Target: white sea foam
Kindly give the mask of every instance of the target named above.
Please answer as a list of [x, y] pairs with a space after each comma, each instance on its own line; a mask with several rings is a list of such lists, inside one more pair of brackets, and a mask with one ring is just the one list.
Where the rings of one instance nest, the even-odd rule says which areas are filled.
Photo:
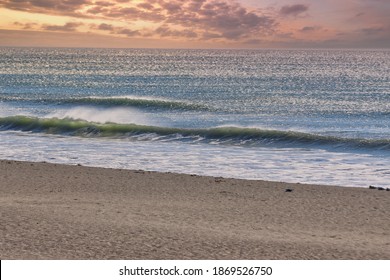
[[136, 109], [130, 108], [112, 108], [108, 109], [104, 108], [98, 108], [92, 107], [81, 106], [65, 110], [60, 110], [46, 115], [47, 118], [57, 118], [61, 119], [68, 118], [79, 120], [78, 119], [99, 123], [108, 123], [108, 122], [124, 124], [134, 124], [149, 125], [149, 122], [145, 114], [140, 111]]
[[[105, 97], [97, 96], [89, 96], [86, 98], [103, 99], [122, 99], [139, 100], [156, 101], [171, 102], [173, 101], [167, 98], [158, 97], [148, 96], [130, 95], [114, 95], [112, 96]], [[179, 100], [178, 102], [180, 102]]]
[[140, 169], [164, 172], [171, 172], [248, 179], [258, 179], [276, 181], [338, 185], [356, 187], [366, 187], [373, 185], [386, 187], [390, 179], [390, 157], [377, 157], [364, 154], [360, 154], [333, 152], [315, 149], [294, 149], [260, 148], [252, 149], [218, 145], [196, 144], [191, 145], [180, 142], [129, 141], [117, 139], [97, 139], [47, 135], [8, 131], [0, 133], [0, 158], [31, 161], [46, 161], [55, 163], [72, 164], [80, 163], [84, 165], [102, 167], [133, 169]]

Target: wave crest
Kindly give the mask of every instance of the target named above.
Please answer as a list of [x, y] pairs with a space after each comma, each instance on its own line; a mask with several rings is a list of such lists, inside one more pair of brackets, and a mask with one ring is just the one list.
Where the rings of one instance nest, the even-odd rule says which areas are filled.
[[390, 150], [390, 140], [386, 139], [373, 140], [356, 138], [344, 138], [312, 134], [293, 131], [266, 130], [255, 128], [225, 127], [220, 127], [196, 129], [192, 129], [165, 127], [131, 124], [105, 123], [98, 123], [67, 118], [63, 119], [55, 118], [40, 118], [24, 116], [12, 116], [8, 117], [0, 118], [0, 130], [14, 130], [54, 134], [60, 134], [72, 136], [91, 137], [107, 137], [136, 138], [136, 140], [143, 140], [154, 141], [158, 140], [171, 141], [202, 142], [216, 144], [224, 144], [242, 146], [264, 146], [269, 145], [285, 147], [297, 147], [324, 146], [336, 148], [357, 148]]
[[2, 96], [0, 97], [0, 101], [18, 101], [43, 103], [65, 105], [99, 106], [104, 107], [131, 107], [147, 109], [176, 110], [203, 111], [213, 111], [210, 107], [203, 105], [182, 101], [168, 100], [156, 98], [151, 98], [127, 96], [109, 97], [83, 97], [61, 98], [22, 98], [18, 97], [18, 98]]

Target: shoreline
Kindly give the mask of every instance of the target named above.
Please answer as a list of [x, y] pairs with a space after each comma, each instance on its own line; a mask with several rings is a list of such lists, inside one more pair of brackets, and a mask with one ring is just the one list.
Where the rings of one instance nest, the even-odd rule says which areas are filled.
[[0, 160], [0, 214], [2, 222], [0, 229], [0, 259], [7, 259], [390, 259], [390, 192], [360, 188], [301, 184], [235, 179], [205, 176], [80, 166], [6, 160]]

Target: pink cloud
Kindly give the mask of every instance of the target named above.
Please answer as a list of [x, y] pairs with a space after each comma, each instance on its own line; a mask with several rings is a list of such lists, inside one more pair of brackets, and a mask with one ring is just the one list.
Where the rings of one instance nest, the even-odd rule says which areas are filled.
[[309, 7], [307, 5], [301, 4], [296, 4], [294, 5], [289, 5], [283, 6], [280, 10], [280, 14], [283, 16], [293, 16], [295, 17], [307, 11], [308, 11]]
[[[260, 36], [274, 32], [274, 28], [277, 24], [275, 18], [269, 15], [262, 14], [260, 10], [254, 11], [249, 10], [241, 4], [227, 0], [191, 0], [187, 1], [179, 0], [174, 1], [160, 0], [146, 0], [141, 3], [134, 3], [122, 0], [114, 2], [110, 1], [74, 0], [0, 0], [0, 6], [10, 9], [23, 10], [29, 12], [62, 15], [70, 15], [77, 18], [90, 18], [112, 20], [119, 20], [130, 24], [135, 21], [140, 20], [160, 24], [155, 30], [155, 34], [164, 37], [170, 36], [174, 37], [195, 38], [202, 34], [204, 38], [223, 38], [231, 40], [237, 40], [243, 38], [248, 38], [254, 35]], [[56, 27], [52, 26], [52, 30], [58, 29], [71, 30], [71, 26]], [[133, 30], [125, 34], [133, 34]], [[100, 28], [109, 28], [104, 25]]]

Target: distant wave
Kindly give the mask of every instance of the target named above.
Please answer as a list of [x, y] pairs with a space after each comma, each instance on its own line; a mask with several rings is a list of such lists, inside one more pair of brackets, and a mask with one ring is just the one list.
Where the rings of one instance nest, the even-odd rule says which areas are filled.
[[127, 106], [140, 108], [167, 109], [181, 110], [200, 111], [209, 111], [212, 109], [207, 106], [193, 103], [181, 101], [167, 100], [155, 98], [134, 97], [130, 96], [106, 97], [83, 97], [61, 98], [38, 98], [36, 99], [32, 98], [14, 97], [0, 96], [0, 101], [21, 101], [42, 103], [55, 104], [75, 105], [92, 106], [117, 107], [118, 106], [125, 107]]
[[326, 146], [334, 148], [353, 148], [390, 150], [390, 139], [373, 140], [356, 138], [344, 138], [327, 136], [291, 131], [267, 130], [255, 128], [227, 127], [219, 127], [199, 129], [190, 129], [152, 126], [132, 124], [104, 123], [104, 124], [66, 118], [65, 119], [51, 118], [41, 118], [22, 116], [12, 116], [0, 118], [0, 130], [13, 130], [54, 134], [85, 137], [108, 137], [135, 138], [138, 140], [159, 141], [173, 141], [200, 142], [214, 144], [222, 144], [242, 146], [255, 146], [274, 145], [284, 147], [311, 147]]

